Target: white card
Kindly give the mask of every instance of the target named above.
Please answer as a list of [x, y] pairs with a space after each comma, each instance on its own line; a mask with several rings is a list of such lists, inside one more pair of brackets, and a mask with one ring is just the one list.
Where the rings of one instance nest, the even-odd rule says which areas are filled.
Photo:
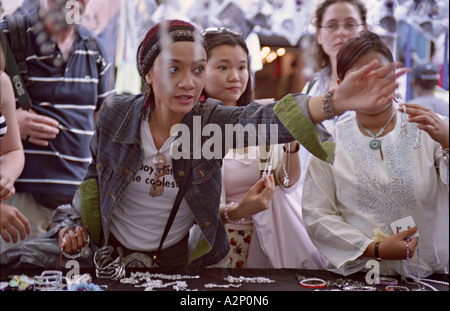
[[[407, 230], [415, 226], [416, 226], [412, 216], [409, 216], [396, 221], [395, 221], [391, 223], [391, 228], [394, 234]], [[418, 237], [419, 235], [419, 231], [417, 230], [415, 234], [410, 237], [411, 238]]]

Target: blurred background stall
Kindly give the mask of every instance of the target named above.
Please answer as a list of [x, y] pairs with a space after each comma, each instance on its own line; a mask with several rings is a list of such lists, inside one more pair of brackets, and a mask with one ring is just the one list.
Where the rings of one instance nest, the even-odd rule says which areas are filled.
[[[136, 93], [141, 91], [142, 87], [135, 68], [135, 58], [137, 46], [148, 28], [165, 18], [177, 18], [190, 21], [202, 29], [213, 26], [237, 29], [242, 32], [250, 48], [252, 70], [255, 76], [255, 98], [280, 98], [287, 93], [300, 92], [305, 84], [316, 70], [314, 55], [315, 28], [311, 22], [316, 6], [322, 1], [282, 0], [117, 0], [90, 0], [86, 14], [81, 23], [96, 33], [105, 43], [110, 59], [114, 60], [116, 71], [115, 77], [118, 93]], [[369, 29], [380, 35], [391, 48], [397, 60], [404, 62], [405, 66], [413, 68], [420, 63], [432, 63], [439, 68], [441, 77], [435, 91], [437, 95], [448, 100], [448, 50], [449, 4], [447, 0], [365, 0], [369, 14], [368, 19]], [[40, 0], [2, 0], [1, 15], [10, 14], [19, 8], [23, 11], [32, 10]], [[401, 81], [400, 92], [404, 100], [415, 98], [411, 73]]]

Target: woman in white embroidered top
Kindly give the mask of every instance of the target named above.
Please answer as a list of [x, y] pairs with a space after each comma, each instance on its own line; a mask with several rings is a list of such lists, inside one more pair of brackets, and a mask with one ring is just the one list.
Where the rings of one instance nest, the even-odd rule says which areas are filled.
[[[302, 204], [304, 220], [311, 238], [321, 253], [325, 255], [336, 272], [346, 275], [365, 269], [367, 261], [375, 258], [380, 261], [381, 274], [399, 274], [414, 278], [427, 276], [433, 273], [449, 273], [449, 220], [448, 171], [449, 123], [448, 118], [440, 117], [429, 109], [417, 105], [401, 104], [398, 112], [392, 103], [378, 109], [357, 111], [355, 116], [337, 123], [332, 131], [336, 142], [336, 154], [334, 166], [312, 158], [306, 176]], [[359, 38], [350, 39], [338, 54], [338, 68], [339, 79], [343, 80], [347, 75], [377, 58], [382, 65], [393, 61], [392, 53], [376, 34], [364, 31]], [[411, 215], [416, 225], [399, 233], [391, 231], [391, 223]], [[412, 235], [419, 231], [419, 238]]]

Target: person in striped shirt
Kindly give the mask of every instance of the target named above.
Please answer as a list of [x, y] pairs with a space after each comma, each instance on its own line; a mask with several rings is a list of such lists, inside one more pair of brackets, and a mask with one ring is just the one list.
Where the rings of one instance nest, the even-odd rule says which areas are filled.
[[[27, 65], [29, 80], [33, 85], [27, 88], [32, 101], [32, 108], [29, 112], [18, 107], [17, 114], [21, 137], [24, 143], [25, 165], [23, 172], [15, 184], [16, 194], [9, 202], [20, 209], [30, 220], [32, 228], [30, 239], [46, 233], [51, 226], [51, 216], [56, 207], [63, 204], [70, 203], [78, 185], [82, 182], [91, 159], [89, 144], [95, 129], [95, 118], [103, 101], [114, 92], [109, 73], [112, 67], [105, 57], [106, 53], [102, 43], [80, 24], [70, 22], [73, 15], [84, 13], [89, 0], [76, 0], [79, 5], [66, 10], [66, 0], [42, 0], [38, 9], [25, 15], [28, 43]], [[9, 36], [8, 25], [2, 25], [5, 34]]]

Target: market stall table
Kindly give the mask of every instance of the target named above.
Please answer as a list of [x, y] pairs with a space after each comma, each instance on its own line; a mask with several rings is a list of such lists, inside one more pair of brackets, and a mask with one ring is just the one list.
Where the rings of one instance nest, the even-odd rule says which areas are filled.
[[[366, 284], [366, 273], [358, 273], [345, 277], [328, 271], [318, 270], [274, 269], [263, 270], [259, 269], [221, 269], [215, 268], [193, 269], [186, 268], [182, 269], [160, 268], [156, 269], [126, 269], [124, 276], [117, 280], [106, 278], [97, 278], [95, 269], [80, 269], [79, 275], [89, 274], [92, 283], [100, 285], [102, 290], [115, 291], [141, 291], [145, 290], [164, 291], [268, 291], [272, 292], [283, 291], [289, 292], [296, 291], [364, 291], [408, 290], [412, 291], [418, 289], [417, 283], [411, 282], [407, 283], [398, 276], [387, 279], [382, 279], [381, 284]], [[449, 275], [433, 275], [424, 279], [421, 288], [429, 291], [449, 291]], [[30, 280], [42, 274], [45, 269], [32, 269], [22, 270], [0, 269], [1, 275], [0, 281], [4, 284], [11, 281], [13, 275], [19, 276], [26, 275]], [[62, 276], [73, 276], [73, 272], [64, 268], [61, 272]], [[19, 290], [8, 286], [2, 290]], [[27, 290], [32, 290], [31, 285]]]

